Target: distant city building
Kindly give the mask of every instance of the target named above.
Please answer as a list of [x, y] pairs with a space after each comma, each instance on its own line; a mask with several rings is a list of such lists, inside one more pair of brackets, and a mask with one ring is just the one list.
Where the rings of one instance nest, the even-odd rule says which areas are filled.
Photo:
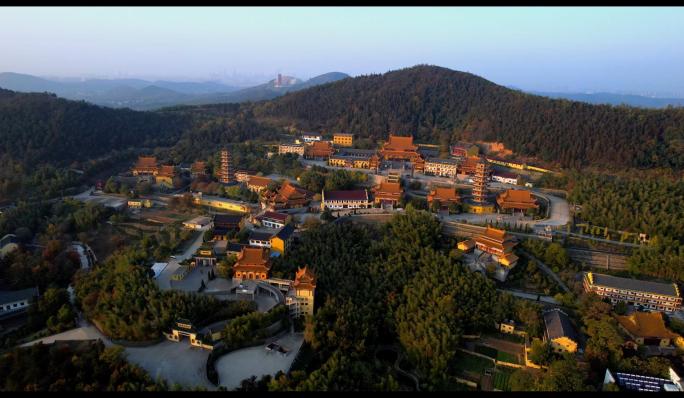
[[549, 343], [555, 352], [568, 352], [573, 353], [577, 351], [579, 339], [566, 313], [557, 308], [543, 312], [543, 317], [545, 326], [544, 335], [544, 340]]
[[353, 145], [353, 134], [341, 133], [337, 133], [333, 135], [333, 144], [341, 146], [350, 147]]
[[654, 282], [618, 277], [590, 272], [585, 273], [583, 284], [586, 292], [592, 292], [600, 296], [609, 298], [612, 303], [624, 302], [630, 305], [639, 305], [647, 309], [669, 312], [673, 312], [678, 310], [682, 303], [682, 299], [679, 289], [675, 283], [670, 284], [666, 283]]
[[332, 191], [325, 192], [325, 189], [322, 193], [321, 210], [325, 210], [327, 208], [332, 210], [349, 209], [370, 208], [372, 204], [369, 198], [368, 192], [365, 188], [360, 190]]

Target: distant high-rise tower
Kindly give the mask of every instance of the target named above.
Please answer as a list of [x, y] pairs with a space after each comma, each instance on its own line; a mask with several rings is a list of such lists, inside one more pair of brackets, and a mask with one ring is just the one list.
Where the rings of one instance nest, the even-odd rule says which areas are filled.
[[282, 76], [279, 72], [277, 76], [276, 87], [281, 87], [283, 83], [282, 78]]
[[227, 149], [221, 149], [221, 166], [219, 172], [219, 182], [226, 184], [232, 183], [234, 180], [234, 172], [232, 166], [232, 161], [230, 153]]
[[480, 204], [486, 204], [487, 202], [486, 196], [487, 190], [487, 183], [486, 181], [488, 173], [488, 165], [486, 161], [480, 160], [476, 166], [475, 173], [473, 179], [473, 191], [472, 189], [473, 202]]

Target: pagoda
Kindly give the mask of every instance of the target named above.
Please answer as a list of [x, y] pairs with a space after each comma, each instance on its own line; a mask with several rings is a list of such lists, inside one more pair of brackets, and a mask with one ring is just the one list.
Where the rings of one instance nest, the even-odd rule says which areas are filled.
[[232, 159], [230, 153], [227, 149], [223, 149], [220, 156], [221, 158], [221, 164], [219, 172], [219, 182], [225, 184], [229, 184], [235, 181], [233, 168], [232, 167]]
[[487, 180], [489, 169], [488, 164], [481, 158], [476, 167], [475, 174], [473, 177], [472, 202], [469, 209], [474, 213], [490, 213], [494, 211], [494, 206], [487, 199]]
[[314, 305], [314, 298], [316, 283], [316, 277], [306, 265], [304, 268], [298, 268], [294, 282], [293, 282], [286, 298], [286, 304], [290, 309], [290, 314], [295, 318], [304, 315], [313, 315]]

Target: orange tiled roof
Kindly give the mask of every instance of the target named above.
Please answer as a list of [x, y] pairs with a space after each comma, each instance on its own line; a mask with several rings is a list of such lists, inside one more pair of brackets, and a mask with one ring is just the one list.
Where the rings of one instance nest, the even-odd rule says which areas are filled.
[[158, 175], [162, 177], [171, 177], [175, 176], [175, 167], [172, 165], [163, 165], [159, 167], [159, 170]]
[[523, 190], [509, 189], [498, 195], [497, 202], [501, 208], [538, 208], [539, 206], [534, 198], [528, 190]]
[[204, 161], [195, 161], [191, 166], [191, 172], [196, 173], [202, 173], [206, 171], [206, 165]]
[[635, 312], [628, 316], [616, 316], [617, 321], [633, 336], [637, 337], [652, 338], [650, 337], [661, 338], [674, 338], [679, 335], [666, 328], [661, 312]]
[[139, 156], [139, 157], [135, 166], [135, 168], [156, 168], [157, 166], [157, 160], [155, 156]]
[[504, 230], [488, 227], [483, 235], [476, 236], [474, 239], [476, 242], [489, 247], [492, 247], [505, 252], [509, 250], [517, 244], [517, 243], [509, 241], [509, 237]]
[[268, 256], [268, 252], [262, 247], [243, 247], [241, 251], [238, 256], [235, 266], [265, 266], [266, 268], [270, 268], [270, 264], [268, 264], [269, 257]]
[[409, 136], [405, 137], [392, 135], [390, 133], [389, 139], [387, 143], [385, 143], [385, 149], [396, 150], [408, 150], [412, 151], [417, 149], [417, 146], [413, 145], [413, 137]]
[[266, 187], [272, 181], [270, 178], [255, 176], [250, 176], [248, 180], [248, 185], [260, 187]]
[[307, 191], [301, 188], [294, 186], [290, 182], [286, 180], [283, 184], [279, 192], [279, 195], [286, 199], [293, 199], [297, 198], [306, 197]]
[[298, 268], [293, 286], [298, 289], [314, 289], [316, 286], [316, 278], [314, 274], [309, 270], [307, 266], [303, 268]]
[[428, 199], [431, 201], [435, 199], [441, 201], [457, 201], [461, 199], [455, 188], [449, 187], [434, 187], [428, 196]]
[[404, 191], [403, 190], [398, 182], [381, 182], [375, 189], [376, 194], [377, 193], [394, 194], [400, 194]]

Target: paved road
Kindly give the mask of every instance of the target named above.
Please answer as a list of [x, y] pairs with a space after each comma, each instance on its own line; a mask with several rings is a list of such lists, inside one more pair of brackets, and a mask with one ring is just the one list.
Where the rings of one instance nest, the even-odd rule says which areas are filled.
[[552, 297], [538, 294], [527, 293], [514, 290], [506, 289], [496, 289], [501, 292], [505, 292], [517, 297], [532, 301], [537, 301], [555, 305], [560, 305], [560, 303]]
[[182, 254], [175, 256], [176, 259], [170, 258], [167, 265], [157, 278], [157, 283], [160, 289], [171, 289], [171, 277], [176, 270], [180, 267], [180, 262], [193, 256], [193, 255], [203, 243], [203, 233], [209, 228], [209, 224], [201, 229], [202, 233], [198, 235], [189, 247]]

